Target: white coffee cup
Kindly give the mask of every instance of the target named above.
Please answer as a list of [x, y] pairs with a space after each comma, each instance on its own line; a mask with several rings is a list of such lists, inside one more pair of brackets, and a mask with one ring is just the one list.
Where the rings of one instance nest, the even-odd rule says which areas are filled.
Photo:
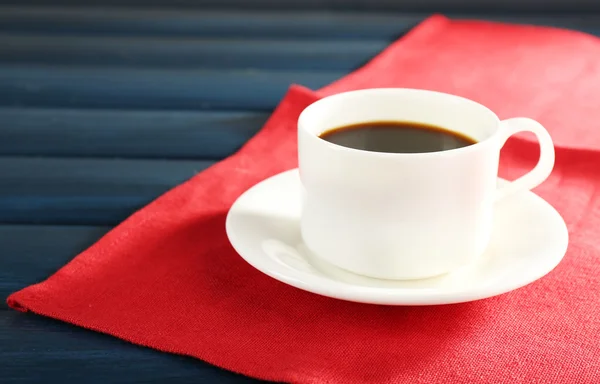
[[[548, 177], [554, 165], [554, 147], [550, 135], [538, 122], [527, 118], [516, 118], [501, 121], [491, 110], [480, 104], [458, 96], [425, 90], [388, 88], [352, 91], [323, 98], [307, 107], [300, 115], [298, 123], [299, 169], [302, 186], [301, 234], [306, 246], [320, 258], [338, 267], [357, 274], [384, 279], [419, 279], [443, 274], [472, 262], [483, 253], [490, 240], [495, 203], [515, 193], [536, 187]], [[475, 139], [477, 143], [462, 148], [426, 153], [388, 153], [365, 151], [333, 144], [319, 137], [324, 132], [337, 127], [376, 121], [415, 122], [439, 126]], [[525, 131], [535, 133], [541, 149], [539, 162], [532, 171], [504, 187], [496, 189], [500, 150], [510, 136]]]

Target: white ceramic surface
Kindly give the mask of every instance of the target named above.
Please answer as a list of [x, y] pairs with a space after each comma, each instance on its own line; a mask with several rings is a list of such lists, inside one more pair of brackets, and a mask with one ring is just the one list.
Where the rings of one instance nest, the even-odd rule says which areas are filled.
[[[272, 177], [259, 183], [240, 196], [230, 209], [226, 222], [227, 235], [235, 250], [250, 264], [267, 275], [295, 287], [318, 294], [345, 300], [368, 303], [394, 305], [431, 305], [463, 302], [486, 298], [513, 290], [535, 281], [550, 272], [562, 259], [567, 249], [568, 235], [566, 225], [557, 211], [541, 198], [531, 192], [520, 193], [498, 203], [494, 217], [490, 244], [482, 256], [466, 266], [444, 275], [428, 279], [399, 281], [375, 279], [354, 274], [333, 266], [309, 252], [303, 242], [300, 234], [301, 186], [297, 170], [292, 170]], [[508, 184], [500, 180], [501, 185]]]
[[[512, 198], [514, 192], [531, 189], [545, 180], [552, 170], [554, 162], [554, 148], [549, 133], [538, 123], [525, 117], [502, 121], [489, 109], [473, 101], [452, 95], [424, 90], [390, 88], [353, 91], [324, 98], [307, 107], [298, 119], [298, 143], [300, 176], [303, 187], [303, 210], [300, 226], [303, 239], [309, 249], [332, 264], [355, 273], [377, 278], [396, 279], [417, 279], [439, 275], [470, 263], [482, 254], [491, 237], [494, 202], [500, 198]], [[465, 134], [476, 140], [476, 144], [461, 148], [427, 153], [386, 153], [358, 150], [333, 144], [318, 137], [322, 132], [342, 126], [373, 121], [409, 121], [430, 124]], [[532, 132], [537, 136], [541, 150], [540, 162], [531, 172], [501, 189], [496, 188], [500, 149], [511, 135], [524, 131]]]

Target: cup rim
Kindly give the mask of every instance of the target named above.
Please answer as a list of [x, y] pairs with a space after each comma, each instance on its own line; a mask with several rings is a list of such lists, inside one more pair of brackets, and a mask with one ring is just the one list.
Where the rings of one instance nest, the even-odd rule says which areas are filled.
[[[326, 96], [310, 104], [302, 110], [297, 121], [297, 128], [309, 134], [312, 138], [316, 139], [319, 143], [324, 144], [333, 150], [358, 154], [358, 155], [384, 157], [392, 158], [409, 157], [414, 158], [419, 157], [448, 156], [475, 151], [497, 138], [500, 127], [500, 119], [491, 109], [471, 99], [448, 93], [424, 89], [412, 88], [384, 87], [382, 88], [367, 88], [356, 90], [342, 92], [335, 94]], [[311, 111], [316, 106], [333, 98], [346, 97], [356, 94], [363, 93], [376, 93], [376, 92], [399, 93], [403, 93], [407, 92], [411, 93], [428, 94], [452, 98], [476, 106], [485, 113], [493, 117], [496, 127], [494, 132], [489, 136], [482, 140], [470, 145], [463, 147], [445, 150], [430, 152], [400, 153], [371, 151], [347, 147], [327, 141], [320, 137], [319, 134], [312, 132], [302, 122]]]

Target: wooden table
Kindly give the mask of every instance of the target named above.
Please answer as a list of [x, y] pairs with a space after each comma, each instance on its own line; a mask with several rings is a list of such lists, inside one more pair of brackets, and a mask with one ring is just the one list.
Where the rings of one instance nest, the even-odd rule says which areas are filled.
[[[45, 8], [0, 6], [0, 294], [4, 299], [9, 293], [46, 278], [127, 216], [162, 193], [235, 151], [259, 129], [292, 81], [316, 89], [358, 67], [421, 20], [426, 14], [302, 11], [233, 10], [207, 11], [199, 8], [182, 10]], [[253, 381], [190, 358], [160, 353], [110, 337], [31, 314], [16, 313], [2, 304], [0, 311], [0, 382], [30, 383], [71, 380], [88, 383], [147, 382], [241, 383]], [[600, 35], [600, 15], [588, 14], [548, 17], [473, 15], [477, 17], [569, 27]]]

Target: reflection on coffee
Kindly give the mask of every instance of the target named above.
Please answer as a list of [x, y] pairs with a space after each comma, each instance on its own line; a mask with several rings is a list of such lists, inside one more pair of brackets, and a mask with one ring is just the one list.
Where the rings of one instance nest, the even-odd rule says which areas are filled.
[[336, 128], [325, 131], [318, 136], [327, 141], [338, 145], [361, 150], [390, 153], [420, 153], [441, 151], [459, 148], [475, 144], [475, 140], [463, 134], [436, 126], [412, 122], [381, 121], [356, 124]]

